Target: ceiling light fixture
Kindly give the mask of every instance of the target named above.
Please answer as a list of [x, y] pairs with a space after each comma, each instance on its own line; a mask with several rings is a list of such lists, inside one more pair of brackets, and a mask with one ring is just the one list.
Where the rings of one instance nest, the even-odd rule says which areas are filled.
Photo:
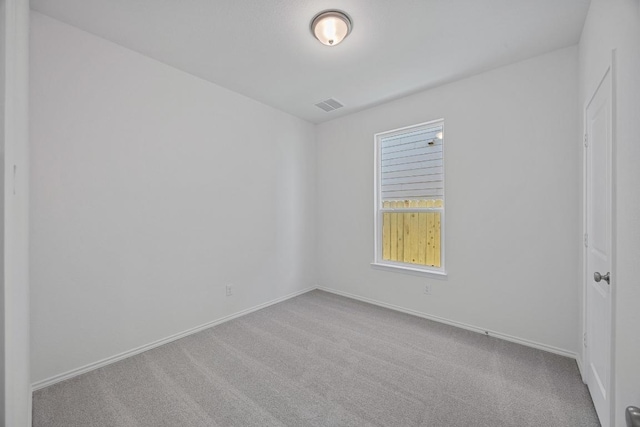
[[343, 39], [347, 37], [351, 30], [352, 24], [350, 18], [343, 12], [336, 10], [326, 10], [316, 15], [311, 22], [311, 30], [315, 37], [323, 44], [329, 46], [334, 46], [340, 43]]

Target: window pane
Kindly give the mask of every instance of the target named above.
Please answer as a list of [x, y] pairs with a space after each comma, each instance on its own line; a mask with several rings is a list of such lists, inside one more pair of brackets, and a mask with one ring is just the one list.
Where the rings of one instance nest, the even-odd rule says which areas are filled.
[[380, 173], [380, 183], [381, 201], [400, 201], [416, 199], [442, 199], [444, 193], [442, 124], [423, 129], [382, 138], [380, 148]]
[[376, 134], [375, 138], [376, 160], [376, 187], [377, 195], [375, 260], [380, 263], [398, 267], [413, 266], [413, 270], [445, 274], [442, 223], [444, 219], [444, 150], [443, 146], [444, 120], [435, 120], [430, 122]]
[[[383, 237], [382, 241], [383, 251], [383, 259], [386, 260], [428, 266], [441, 267], [441, 212], [409, 212], [383, 212]], [[434, 208], [443, 207], [443, 199], [411, 199], [413, 200], [391, 201], [383, 202], [383, 208], [387, 209], [402, 208]]]

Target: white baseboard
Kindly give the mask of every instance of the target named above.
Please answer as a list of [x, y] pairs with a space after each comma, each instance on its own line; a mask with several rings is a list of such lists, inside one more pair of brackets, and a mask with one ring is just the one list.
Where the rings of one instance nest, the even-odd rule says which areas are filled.
[[335, 289], [319, 286], [318, 289], [324, 291], [387, 308], [397, 311], [442, 323], [461, 328], [467, 330], [491, 336], [508, 341], [545, 351], [567, 357], [577, 360], [577, 354], [567, 350], [521, 338], [472, 325], [455, 321], [406, 308], [341, 291]]
[[310, 287], [258, 305], [212, 321], [156, 341], [86, 365], [54, 376], [37, 382], [32, 384], [32, 390], [35, 391], [88, 372], [124, 359], [179, 339], [242, 316], [303, 294], [316, 289], [315, 287]]
[[51, 377], [32, 384], [33, 391], [41, 389], [127, 358], [190, 335], [261, 309], [278, 303], [308, 292], [317, 289], [386, 308], [427, 319], [483, 334], [487, 333], [491, 336], [541, 350], [575, 359], [582, 374], [581, 361], [576, 353], [555, 347], [502, 333], [432, 315], [345, 292], [326, 287], [318, 286], [304, 289], [232, 314], [153, 342], [89, 364]]
[[583, 370], [583, 365], [582, 358], [580, 354], [576, 354], [576, 361], [578, 368], [582, 381], [582, 382], [586, 384], [586, 379], [585, 374]]

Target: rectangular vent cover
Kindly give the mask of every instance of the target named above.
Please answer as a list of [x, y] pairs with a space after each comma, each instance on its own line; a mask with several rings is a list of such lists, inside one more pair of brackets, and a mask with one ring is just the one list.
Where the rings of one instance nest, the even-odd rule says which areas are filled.
[[343, 104], [336, 100], [332, 98], [328, 99], [315, 104], [317, 107], [325, 111], [326, 112], [330, 112], [343, 107]]

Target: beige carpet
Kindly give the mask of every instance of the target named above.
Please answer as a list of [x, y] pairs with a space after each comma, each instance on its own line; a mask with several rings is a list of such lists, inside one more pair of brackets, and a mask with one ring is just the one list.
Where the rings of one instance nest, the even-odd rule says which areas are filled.
[[34, 393], [34, 426], [86, 427], [95, 426], [490, 426], [599, 426], [587, 389], [581, 380], [574, 360], [319, 291], [314, 291], [177, 341], [47, 388]]

